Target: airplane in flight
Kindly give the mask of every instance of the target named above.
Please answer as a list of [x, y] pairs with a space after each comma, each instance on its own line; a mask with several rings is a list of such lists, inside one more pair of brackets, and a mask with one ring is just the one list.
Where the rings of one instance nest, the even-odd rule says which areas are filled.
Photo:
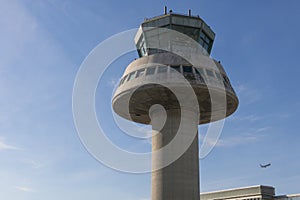
[[264, 165], [260, 164], [261, 169], [262, 168], [266, 168], [272, 165], [271, 164], [271, 163]]

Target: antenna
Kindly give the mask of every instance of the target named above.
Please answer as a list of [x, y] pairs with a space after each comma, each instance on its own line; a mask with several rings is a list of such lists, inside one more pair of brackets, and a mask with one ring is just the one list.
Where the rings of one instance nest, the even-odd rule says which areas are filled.
[[167, 6], [164, 6], [164, 13], [166, 16], [167, 12]]

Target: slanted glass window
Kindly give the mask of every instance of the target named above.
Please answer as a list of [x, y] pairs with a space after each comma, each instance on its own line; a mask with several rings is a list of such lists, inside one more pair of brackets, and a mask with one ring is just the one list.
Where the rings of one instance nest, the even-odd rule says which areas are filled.
[[224, 81], [228, 84], [230, 84], [229, 79], [225, 76], [223, 74], [223, 77]]
[[203, 47], [204, 46], [204, 42], [202, 38], [199, 39], [199, 44]]
[[195, 68], [194, 66], [195, 74], [195, 79], [203, 83], [205, 82], [203, 76], [204, 78], [204, 72], [202, 68]]
[[132, 80], [135, 76], [135, 73], [136, 71], [132, 72], [131, 72], [128, 77], [128, 81]]
[[202, 47], [208, 52], [210, 51], [210, 47], [212, 43], [212, 41], [202, 30], [200, 33], [199, 42]]
[[183, 73], [193, 73], [192, 66], [183, 66]]
[[140, 52], [142, 56], [145, 56], [146, 55], [146, 51], [144, 46], [142, 46]]
[[[171, 70], [171, 72], [175, 72], [175, 70], [180, 73], [181, 73], [180, 66], [170, 66], [171, 68], [170, 72]], [[172, 71], [172, 69], [173, 69], [173, 70]]]
[[124, 83], [128, 76], [127, 74], [121, 81], [120, 84], [121, 85]]
[[207, 36], [204, 38], [206, 43], [209, 44], [210, 42], [210, 40]]
[[194, 75], [192, 66], [183, 66], [183, 73], [184, 77], [188, 80], [195, 80], [195, 75]]
[[230, 88], [230, 84], [228, 78], [227, 77], [223, 75], [223, 82], [225, 86], [226, 89], [229, 89]]
[[137, 45], [136, 45], [139, 56], [140, 57], [142, 57], [146, 55], [146, 46], [144, 40], [144, 39], [145, 38], [141, 37], [138, 42]]
[[159, 66], [158, 69], [157, 73], [166, 73], [167, 71], [167, 66]]
[[222, 79], [221, 74], [220, 74], [216, 72], [217, 73], [215, 73], [217, 78], [221, 81], [222, 81]]
[[153, 75], [155, 72], [155, 67], [150, 67], [146, 69], [146, 75]]
[[209, 47], [207, 43], [204, 43], [203, 47], [208, 53], [208, 49]]
[[137, 50], [139, 57], [142, 57], [141, 52], [140, 48], [139, 50], [138, 48]]
[[208, 76], [215, 77], [213, 71], [209, 70], [206, 69], [206, 72]]
[[193, 68], [195, 69], [195, 73], [199, 75], [202, 75], [203, 77], [204, 73], [204, 72], [202, 68]]
[[186, 35], [197, 41], [199, 37], [200, 28], [199, 30], [199, 28], [187, 27], [188, 26], [174, 25], [173, 23], [172, 28], [173, 30], [177, 31]]
[[205, 38], [205, 35], [202, 30], [200, 33], [200, 38]]
[[136, 78], [137, 78], [144, 75], [145, 71], [145, 69], [142, 69], [138, 70], [136, 74]]

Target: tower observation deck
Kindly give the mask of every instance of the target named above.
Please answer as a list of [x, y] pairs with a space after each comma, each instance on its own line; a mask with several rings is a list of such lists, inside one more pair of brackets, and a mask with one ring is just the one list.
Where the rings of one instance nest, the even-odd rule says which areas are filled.
[[[215, 34], [207, 24], [198, 16], [191, 16], [190, 10], [188, 15], [177, 14], [165, 11], [163, 15], [147, 19], [142, 23], [134, 39], [139, 57], [128, 65], [114, 94], [112, 101], [114, 111], [123, 118], [139, 123], [152, 125], [153, 132], [152, 141], [152, 151], [156, 152], [171, 144], [179, 130], [182, 132], [181, 143], [190, 140], [189, 146], [185, 148], [182, 154], [174, 161], [161, 168], [157, 167], [162, 165], [181, 148], [180, 142], [170, 147], [171, 151], [163, 152], [152, 156], [152, 200], [200, 200], [199, 169], [198, 125], [220, 120], [230, 115], [237, 109], [238, 99], [231, 85], [228, 77], [222, 65], [210, 56], [213, 45]], [[178, 99], [178, 94], [184, 97]]]

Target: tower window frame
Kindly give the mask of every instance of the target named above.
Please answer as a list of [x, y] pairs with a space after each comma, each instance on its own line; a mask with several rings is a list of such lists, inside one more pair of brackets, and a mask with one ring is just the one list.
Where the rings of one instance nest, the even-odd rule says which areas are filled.
[[129, 75], [125, 75], [121, 80], [119, 86], [123, 84], [126, 80], [128, 76]]
[[215, 75], [213, 71], [208, 69], [205, 70], [208, 77], [212, 77], [215, 78]]
[[158, 74], [165, 73], [169, 72], [168, 71], [168, 67], [166, 66], [158, 66], [157, 71]]
[[[175, 71], [176, 71], [180, 73], [182, 73], [181, 70], [181, 66], [179, 65], [170, 65], [170, 71], [171, 73], [175, 73]], [[171, 71], [171, 69], [172, 69], [172, 70]]]
[[148, 67], [146, 70], [145, 74], [146, 76], [150, 75], [154, 75], [156, 71], [156, 67]]
[[222, 81], [222, 75], [220, 73], [216, 72], [215, 73], [215, 74], [218, 80]]
[[199, 37], [199, 42], [202, 47], [209, 53], [210, 53], [211, 48], [213, 40], [203, 31], [203, 28], [200, 32]]
[[135, 78], [135, 75], [136, 71], [132, 72], [128, 75], [128, 77], [127, 81], [129, 81]]
[[144, 68], [142, 69], [137, 70], [135, 78], [137, 78], [145, 75], [145, 73], [146, 69]]
[[194, 67], [195, 74], [203, 76], [205, 76], [205, 74], [202, 68], [200, 68]]
[[183, 65], [182, 68], [183, 73], [193, 74], [191, 73], [193, 73], [193, 69], [192, 66], [187, 65]]

